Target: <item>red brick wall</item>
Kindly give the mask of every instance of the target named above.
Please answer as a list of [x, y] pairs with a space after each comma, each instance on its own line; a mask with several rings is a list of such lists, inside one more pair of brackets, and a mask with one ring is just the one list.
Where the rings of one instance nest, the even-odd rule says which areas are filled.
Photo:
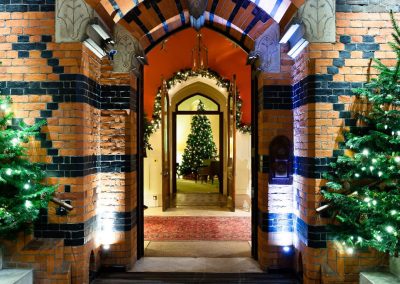
[[[377, 71], [370, 67], [372, 54], [386, 64], [395, 65], [395, 55], [387, 44], [391, 39], [392, 29], [388, 13], [350, 13], [338, 12], [336, 16], [337, 26], [337, 43], [310, 43], [309, 50], [295, 62], [293, 70], [294, 83], [302, 80], [309, 75], [327, 75], [333, 77], [323, 81], [318, 76], [315, 80], [321, 84], [318, 88], [326, 90], [330, 89], [337, 98], [337, 102], [325, 102], [309, 103], [294, 109], [294, 156], [318, 158], [328, 158], [333, 156], [335, 150], [343, 139], [341, 132], [354, 122], [346, 115], [359, 106], [351, 94], [350, 89], [358, 86], [350, 83], [360, 83], [368, 81], [368, 74], [375, 75]], [[328, 249], [321, 249], [308, 247], [299, 238], [295, 242], [297, 260], [301, 251], [305, 283], [358, 283], [359, 272], [373, 268], [379, 265], [385, 264], [386, 259], [375, 252], [357, 252], [352, 255], [346, 254], [343, 248], [332, 242], [328, 241]], [[324, 180], [294, 175], [294, 190], [299, 192], [299, 209], [295, 215], [310, 225], [319, 226], [329, 223], [330, 219], [322, 218], [314, 209], [320, 206], [322, 200], [320, 189], [324, 184]], [[400, 20], [400, 13], [395, 17]]]
[[[94, 251], [96, 264], [131, 266], [136, 259], [136, 228], [134, 223], [131, 229], [123, 228], [114, 232], [106, 232], [114, 239], [110, 249], [100, 255], [101, 245], [95, 232], [103, 221], [100, 217], [99, 204], [103, 204], [102, 210], [115, 214], [132, 214], [136, 208], [136, 174], [134, 168], [128, 169], [118, 173], [102, 169], [92, 172], [83, 165], [87, 161], [73, 162], [72, 160], [90, 159], [94, 156], [108, 159], [120, 155], [115, 159], [124, 159], [123, 163], [130, 162], [128, 157], [136, 155], [136, 110], [128, 108], [110, 109], [99, 108], [97, 103], [92, 101], [101, 101], [101, 91], [105, 86], [122, 87], [125, 92], [130, 89], [134, 98], [136, 90], [136, 79], [128, 74], [113, 73], [109, 60], [101, 61], [81, 43], [54, 43], [55, 12], [0, 12], [0, 59], [3, 63], [0, 67], [0, 82], [4, 94], [11, 94], [14, 103], [13, 108], [16, 117], [32, 123], [38, 118], [47, 118], [47, 124], [42, 130], [43, 140], [33, 140], [29, 153], [34, 160], [48, 163], [47, 169], [52, 177], [48, 178], [48, 182], [59, 185], [55, 196], [64, 200], [70, 200], [74, 209], [65, 216], [57, 215], [58, 206], [50, 202], [43, 230], [35, 231], [42, 245], [38, 245], [36, 240], [32, 240], [32, 236], [21, 236], [17, 241], [4, 243], [7, 247], [5, 265], [13, 267], [35, 267], [35, 283], [70, 283], [88, 283], [90, 253]], [[97, 90], [86, 90], [82, 95], [79, 91], [86, 83]], [[71, 78], [65, 79], [66, 74], [78, 74], [79, 79]], [[76, 226], [72, 229], [59, 229], [64, 225]], [[63, 242], [68, 239], [82, 243], [78, 244]], [[75, 167], [79, 167], [85, 174], [77, 173]], [[85, 226], [85, 230], [74, 228], [80, 225]], [[75, 235], [61, 236], [56, 232]], [[74, 93], [61, 93], [67, 89]], [[54, 248], [46, 247], [53, 242]], [[89, 222], [97, 219], [95, 225]], [[85, 94], [90, 97], [82, 99]], [[94, 162], [95, 167], [100, 162]], [[60, 157], [65, 160], [57, 161]], [[66, 164], [69, 168], [63, 168]]]

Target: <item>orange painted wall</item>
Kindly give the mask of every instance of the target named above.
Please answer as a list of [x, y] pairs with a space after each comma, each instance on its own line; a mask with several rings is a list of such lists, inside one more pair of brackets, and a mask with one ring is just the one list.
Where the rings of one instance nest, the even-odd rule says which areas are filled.
[[[161, 76], [168, 79], [175, 73], [183, 69], [191, 68], [192, 64], [192, 49], [195, 45], [196, 33], [194, 29], [189, 28], [172, 35], [167, 40], [165, 44], [160, 43], [156, 46], [147, 54], [149, 63], [144, 69], [144, 92], [145, 96], [144, 101], [145, 112], [150, 118], [153, 111], [154, 99], [161, 82]], [[243, 109], [243, 122], [247, 123], [251, 123], [251, 67], [246, 65], [247, 53], [234, 43], [222, 35], [210, 29], [204, 28], [201, 31], [203, 35], [203, 41], [208, 49], [208, 54], [209, 68], [217, 72], [224, 78], [231, 79], [234, 73], [237, 75], [237, 85], [243, 101], [242, 111]]]

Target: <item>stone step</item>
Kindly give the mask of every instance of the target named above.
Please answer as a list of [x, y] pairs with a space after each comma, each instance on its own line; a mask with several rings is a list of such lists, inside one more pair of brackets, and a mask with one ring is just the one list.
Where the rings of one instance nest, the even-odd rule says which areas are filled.
[[363, 272], [361, 273], [360, 274], [360, 284], [398, 284], [400, 283], [400, 279], [398, 278], [393, 274], [389, 272]]
[[0, 270], [0, 283], [5, 284], [32, 284], [33, 282], [33, 270], [31, 269], [4, 269]]
[[91, 284], [107, 284], [111, 283], [115, 284], [134, 283], [161, 283], [165, 284], [172, 283], [183, 283], [187, 284], [192, 283], [228, 283], [232, 284], [239, 283], [247, 284], [262, 283], [287, 284], [291, 283], [296, 284], [300, 282], [295, 279], [293, 275], [289, 274], [278, 274], [256, 273], [175, 273], [162, 272], [144, 273], [120, 272], [102, 272]]

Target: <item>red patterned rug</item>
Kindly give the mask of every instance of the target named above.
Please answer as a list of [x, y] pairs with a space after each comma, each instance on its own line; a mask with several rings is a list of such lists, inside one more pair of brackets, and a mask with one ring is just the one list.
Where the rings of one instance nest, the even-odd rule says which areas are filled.
[[251, 217], [199, 217], [179, 216], [169, 217], [149, 216], [145, 217], [144, 232], [144, 238], [148, 241], [162, 241], [185, 240], [206, 240], [215, 241], [219, 240], [224, 241], [251, 241]]

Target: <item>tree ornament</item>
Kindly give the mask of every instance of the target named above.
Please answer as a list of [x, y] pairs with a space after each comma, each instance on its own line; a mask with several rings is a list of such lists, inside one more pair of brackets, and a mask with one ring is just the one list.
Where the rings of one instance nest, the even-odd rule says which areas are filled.
[[[172, 76], [167, 82], [168, 89], [172, 88], [177, 84], [186, 81], [190, 78], [200, 77], [199, 76], [210, 79], [215, 80], [217, 86], [225, 88], [228, 93], [231, 84], [229, 80], [222, 78], [218, 73], [214, 71], [209, 69], [205, 70], [194, 71], [190, 69], [179, 71]], [[151, 146], [149, 142], [149, 136], [157, 130], [158, 130], [161, 124], [161, 93], [160, 89], [159, 89], [155, 98], [153, 109], [152, 119], [150, 123], [146, 128], [149, 129], [144, 131], [151, 134], [144, 137], [144, 143], [148, 150], [152, 150]], [[239, 91], [237, 91], [236, 102], [236, 126], [240, 133], [251, 133], [251, 126], [242, 122], [242, 100]]]

